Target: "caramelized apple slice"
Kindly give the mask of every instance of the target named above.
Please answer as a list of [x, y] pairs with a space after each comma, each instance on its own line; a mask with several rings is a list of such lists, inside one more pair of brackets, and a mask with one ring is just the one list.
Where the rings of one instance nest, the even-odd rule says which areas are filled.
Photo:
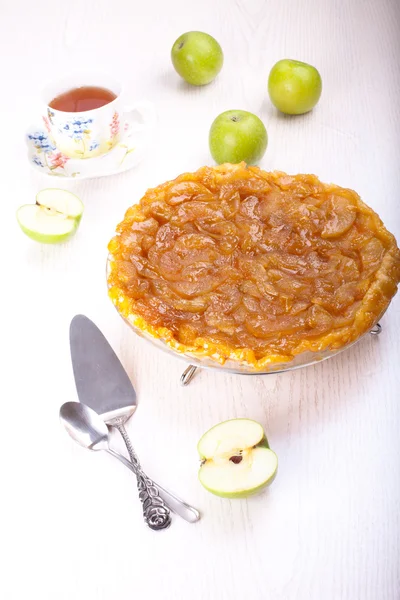
[[357, 215], [355, 208], [350, 204], [348, 199], [343, 197], [333, 195], [325, 204], [328, 210], [329, 218], [325, 221], [325, 225], [321, 233], [321, 238], [334, 239], [344, 234], [352, 227]]

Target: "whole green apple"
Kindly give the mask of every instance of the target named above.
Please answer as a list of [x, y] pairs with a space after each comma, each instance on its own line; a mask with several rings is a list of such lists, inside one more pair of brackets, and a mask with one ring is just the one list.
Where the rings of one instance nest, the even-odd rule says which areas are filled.
[[197, 31], [193, 31], [182, 34], [174, 43], [171, 52], [171, 57], [174, 68], [177, 72], [187, 83], [198, 86], [205, 85], [209, 83], [217, 76], [221, 69], [223, 64], [223, 53], [220, 45], [213, 37], [205, 33]]
[[240, 110], [229, 110], [219, 115], [212, 124], [209, 134], [209, 144], [211, 155], [218, 164], [229, 162], [235, 164], [243, 161], [250, 165], [258, 162], [263, 156], [267, 148], [268, 138], [266, 129], [262, 121], [255, 115], [249, 112]]
[[270, 71], [268, 82], [268, 90], [271, 101], [278, 110], [284, 113], [292, 115], [303, 114], [310, 111], [317, 103], [321, 95], [322, 89], [322, 82], [320, 74], [316, 68], [306, 63], [289, 59], [284, 59], [277, 62]]

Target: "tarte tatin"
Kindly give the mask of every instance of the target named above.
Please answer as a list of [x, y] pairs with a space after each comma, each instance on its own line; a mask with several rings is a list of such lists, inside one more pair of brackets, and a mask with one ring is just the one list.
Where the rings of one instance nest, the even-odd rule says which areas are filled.
[[196, 173], [187, 173], [148, 191], [138, 203], [129, 208], [110, 243], [109, 295], [121, 314], [137, 328], [161, 339], [175, 351], [201, 357], [210, 357], [222, 364], [227, 360], [239, 361], [254, 369], [262, 369], [273, 363], [287, 362], [302, 352], [338, 349], [356, 340], [376, 323], [395, 294], [400, 277], [400, 253], [393, 235], [389, 233], [376, 213], [364, 203], [354, 191], [321, 182], [313, 175], [291, 176], [281, 172], [267, 172], [242, 164], [200, 168]]

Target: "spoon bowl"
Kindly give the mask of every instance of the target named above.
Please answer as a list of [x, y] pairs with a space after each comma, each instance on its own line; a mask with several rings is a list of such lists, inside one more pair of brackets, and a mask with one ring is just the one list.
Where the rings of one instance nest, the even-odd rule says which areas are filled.
[[85, 405], [77, 402], [67, 402], [61, 406], [59, 414], [60, 420], [63, 425], [71, 437], [80, 445], [85, 448], [92, 450], [109, 450], [109, 434], [107, 426], [97, 413]]

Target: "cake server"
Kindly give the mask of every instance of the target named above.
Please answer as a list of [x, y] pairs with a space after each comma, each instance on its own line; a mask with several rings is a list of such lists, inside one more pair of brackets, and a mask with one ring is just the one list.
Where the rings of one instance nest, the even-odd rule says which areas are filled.
[[[144, 472], [141, 467], [125, 428], [125, 423], [135, 412], [137, 405], [136, 393], [130, 380], [116, 354], [100, 330], [90, 319], [83, 315], [77, 315], [71, 320], [70, 331], [70, 344], [71, 356], [77, 392], [80, 402], [90, 407], [102, 417], [105, 423], [118, 429], [126, 445], [131, 462], [135, 468], [140, 498], [142, 503], [144, 519], [149, 527], [155, 530], [163, 529], [169, 526], [171, 522], [171, 516], [168, 508], [160, 496], [157, 488]], [[198, 512], [182, 502], [181, 511], [192, 510], [191, 515], [199, 518]]]

